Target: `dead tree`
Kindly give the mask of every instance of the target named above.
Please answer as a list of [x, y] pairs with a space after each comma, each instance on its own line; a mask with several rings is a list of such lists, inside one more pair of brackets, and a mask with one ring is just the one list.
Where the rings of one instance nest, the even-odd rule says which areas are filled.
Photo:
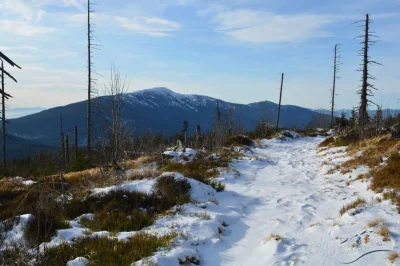
[[94, 82], [92, 70], [93, 65], [92, 58], [92, 48], [97, 48], [95, 47], [99, 46], [93, 43], [94, 38], [93, 34], [94, 30], [91, 20], [91, 16], [95, 11], [91, 8], [92, 4], [92, 0], [88, 0], [87, 11], [87, 35], [88, 47], [87, 45], [88, 53], [88, 92], [87, 115], [87, 156], [90, 161], [91, 157], [91, 153], [92, 121], [92, 93], [95, 93], [94, 86]]
[[279, 103], [277, 117], [276, 127], [276, 131], [278, 131], [279, 127], [280, 113], [281, 107], [282, 93], [283, 87], [284, 73], [282, 73], [281, 81], [280, 94]]
[[68, 168], [70, 160], [69, 151], [69, 138], [68, 134], [65, 134], [64, 145], [64, 147], [65, 167]]
[[330, 128], [332, 129], [334, 125], [334, 114], [336, 86], [336, 80], [340, 78], [337, 75], [340, 65], [341, 65], [339, 52], [341, 44], [336, 44], [334, 50], [334, 63], [333, 70], [334, 68], [333, 78], [333, 82], [331, 92], [332, 93], [331, 97], [331, 109]]
[[0, 52], [0, 56], [1, 66], [0, 70], [1, 72], [1, 87], [2, 109], [2, 163], [5, 170], [7, 162], [6, 157], [6, 139], [7, 135], [6, 126], [7, 121], [6, 119], [5, 108], [6, 102], [5, 104], [6, 99], [8, 99], [12, 97], [11, 95], [6, 93], [5, 90], [5, 74], [15, 82], [17, 82], [17, 80], [10, 74], [5, 70], [3, 59], [13, 66], [17, 66], [19, 69], [20, 67], [10, 60], [10, 59]]
[[122, 78], [119, 72], [113, 67], [111, 69], [111, 75], [109, 84], [104, 86], [104, 91], [109, 97], [98, 97], [96, 102], [98, 103], [97, 109], [100, 134], [99, 141], [99, 155], [101, 159], [101, 164], [104, 165], [111, 161], [112, 167], [116, 170], [121, 168], [119, 164], [123, 158], [129, 140], [130, 130], [128, 126], [123, 123], [122, 119], [123, 111], [124, 95], [128, 87], [126, 80]]
[[73, 147], [75, 160], [78, 156], [78, 127], [76, 124], [74, 127], [74, 145]]
[[360, 43], [364, 47], [359, 51], [359, 55], [363, 57], [362, 68], [357, 70], [362, 72], [361, 87], [360, 91], [358, 92], [360, 95], [360, 103], [359, 112], [358, 123], [360, 130], [361, 135], [364, 135], [364, 129], [368, 120], [368, 114], [367, 112], [368, 104], [373, 102], [368, 100], [368, 96], [373, 96], [372, 89], [377, 90], [375, 86], [368, 81], [373, 80], [377, 79], [369, 73], [369, 65], [374, 64], [382, 65], [379, 62], [373, 61], [369, 55], [369, 48], [378, 41], [372, 39], [378, 37], [374, 33], [370, 31], [370, 26], [373, 22], [371, 21], [370, 17], [367, 13], [365, 20], [357, 22], [355, 23], [365, 23], [359, 26], [364, 27], [364, 33], [356, 38], [362, 38], [362, 41]]

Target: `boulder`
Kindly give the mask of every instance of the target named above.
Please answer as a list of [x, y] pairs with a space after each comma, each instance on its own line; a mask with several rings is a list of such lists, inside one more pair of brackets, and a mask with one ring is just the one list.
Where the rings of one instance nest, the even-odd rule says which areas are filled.
[[398, 123], [396, 124], [391, 127], [390, 126], [391, 134], [392, 138], [400, 138], [400, 123]]

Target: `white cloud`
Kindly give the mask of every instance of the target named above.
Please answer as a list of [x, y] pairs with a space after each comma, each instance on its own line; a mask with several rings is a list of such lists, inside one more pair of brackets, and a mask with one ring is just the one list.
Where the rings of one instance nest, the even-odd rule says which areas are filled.
[[117, 16], [116, 20], [120, 26], [128, 30], [133, 31], [137, 33], [151, 36], [158, 37], [172, 36], [172, 32], [178, 31], [183, 26], [178, 23], [171, 21], [159, 18], [153, 17], [137, 17], [132, 19], [124, 17]]
[[25, 45], [19, 45], [21, 46], [12, 47], [0, 46], [0, 51], [7, 51], [24, 50], [29, 50], [38, 51], [39, 49], [39, 48], [31, 46]]
[[335, 19], [331, 16], [302, 14], [298, 15], [278, 15], [270, 12], [262, 11], [258, 11], [247, 9], [237, 9], [239, 10], [226, 11], [219, 13], [214, 17], [213, 21], [216, 25], [216, 30], [225, 34], [237, 40], [248, 43], [254, 43], [258, 44], [280, 42], [293, 42], [302, 41], [313, 38], [331, 36], [328, 32], [323, 31], [323, 26], [332, 23]]
[[45, 35], [55, 31], [55, 28], [48, 27], [42, 26], [35, 26], [28, 22], [21, 21], [7, 20], [0, 20], [0, 32], [5, 32], [18, 35], [25, 36], [30, 36]]

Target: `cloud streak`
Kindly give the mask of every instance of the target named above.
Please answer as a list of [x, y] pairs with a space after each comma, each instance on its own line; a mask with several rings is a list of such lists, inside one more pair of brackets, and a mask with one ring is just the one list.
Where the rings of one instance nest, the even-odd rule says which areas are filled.
[[332, 35], [328, 32], [324, 31], [323, 27], [333, 22], [333, 18], [328, 16], [304, 14], [287, 16], [285, 15], [278, 15], [271, 12], [250, 10], [251, 9], [241, 9], [237, 10], [225, 11], [217, 14], [212, 20], [216, 26], [215, 30], [235, 39], [242, 42], [256, 44], [274, 43], [283, 42], [296, 42], [303, 41], [314, 38], [327, 37]]
[[176, 22], [154, 17], [137, 17], [132, 19], [124, 17], [117, 16], [116, 19], [117, 23], [123, 28], [127, 30], [135, 32], [139, 34], [142, 34], [154, 37], [162, 37], [173, 36], [172, 33], [177, 31], [181, 29], [182, 25]]

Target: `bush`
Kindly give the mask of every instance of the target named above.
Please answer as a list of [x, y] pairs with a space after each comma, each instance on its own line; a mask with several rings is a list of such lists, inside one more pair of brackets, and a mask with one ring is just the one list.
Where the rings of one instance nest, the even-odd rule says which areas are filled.
[[155, 185], [155, 189], [154, 193], [170, 203], [172, 206], [182, 204], [190, 201], [190, 197], [191, 187], [187, 180], [176, 180], [174, 176], [163, 176], [158, 178]]

